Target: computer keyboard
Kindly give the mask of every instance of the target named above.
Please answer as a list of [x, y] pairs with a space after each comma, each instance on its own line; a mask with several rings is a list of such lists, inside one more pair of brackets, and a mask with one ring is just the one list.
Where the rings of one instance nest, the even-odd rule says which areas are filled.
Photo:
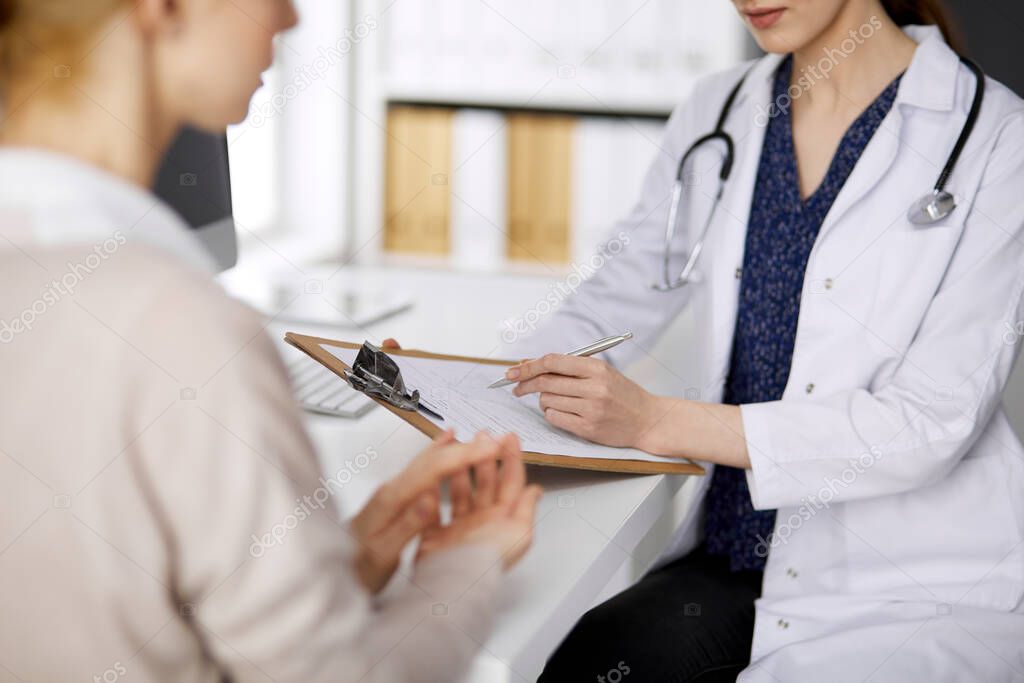
[[306, 355], [303, 354], [287, 365], [295, 395], [303, 409], [311, 412], [353, 419], [360, 417], [376, 405], [372, 399], [354, 389], [335, 373]]

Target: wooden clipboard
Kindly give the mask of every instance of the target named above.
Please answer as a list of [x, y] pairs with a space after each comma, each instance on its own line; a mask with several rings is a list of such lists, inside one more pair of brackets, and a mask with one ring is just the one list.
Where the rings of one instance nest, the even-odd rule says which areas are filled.
[[[637, 474], [681, 474], [702, 475], [706, 472], [702, 467], [689, 461], [681, 461], [677, 463], [666, 463], [624, 459], [591, 458], [526, 452], [523, 460], [529, 464], [566, 468]], [[329, 352], [323, 349], [322, 345], [351, 349], [359, 349], [361, 344], [352, 343], [289, 332], [285, 334], [285, 340], [344, 379], [344, 371], [351, 369], [345, 363]], [[432, 353], [414, 350], [387, 350], [389, 355], [462, 361], [506, 367], [516, 364], [516, 362]], [[374, 399], [382, 406], [426, 435], [432, 438], [439, 434], [442, 430], [418, 412], [400, 410], [379, 399]]]

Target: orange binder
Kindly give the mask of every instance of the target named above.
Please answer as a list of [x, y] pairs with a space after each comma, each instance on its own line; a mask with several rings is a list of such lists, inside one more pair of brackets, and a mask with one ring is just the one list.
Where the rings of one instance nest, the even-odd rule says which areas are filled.
[[570, 259], [572, 175], [572, 139], [576, 117], [518, 113], [508, 116], [508, 255], [510, 259], [551, 263], [567, 263]]
[[393, 107], [388, 110], [387, 127], [384, 248], [388, 251], [443, 255], [450, 251], [450, 198], [449, 175], [451, 167], [452, 122], [455, 111], [445, 108], [415, 107]]

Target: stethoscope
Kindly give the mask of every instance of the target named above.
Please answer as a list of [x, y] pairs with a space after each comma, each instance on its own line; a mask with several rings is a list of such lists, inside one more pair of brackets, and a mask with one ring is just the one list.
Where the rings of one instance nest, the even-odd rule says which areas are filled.
[[[736, 84], [725, 101], [713, 131], [695, 140], [680, 158], [671, 195], [671, 202], [665, 230], [665, 248], [663, 262], [663, 282], [653, 284], [652, 288], [659, 291], [671, 291], [694, 281], [694, 270], [705, 245], [707, 234], [733, 166], [735, 147], [733, 139], [724, 129], [724, 124], [749, 71]], [[685, 186], [684, 173], [686, 163], [697, 150], [708, 143], [716, 141], [721, 142], [725, 148], [717, 189], [712, 206], [698, 238], [690, 252], [679, 276], [673, 280], [670, 274], [671, 245], [676, 229], [681, 201]], [[969, 59], [960, 56], [960, 61], [971, 70], [975, 78], [976, 87], [971, 107], [959, 136], [932, 190], [911, 205], [907, 213], [908, 220], [915, 225], [926, 226], [940, 221], [951, 214], [957, 206], [954, 196], [945, 189], [947, 183], [976, 122], [984, 97], [984, 74], [980, 67]]]

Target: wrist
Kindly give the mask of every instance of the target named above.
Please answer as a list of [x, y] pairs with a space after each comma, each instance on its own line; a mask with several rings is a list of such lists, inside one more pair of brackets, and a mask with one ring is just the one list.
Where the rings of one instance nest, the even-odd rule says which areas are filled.
[[645, 412], [649, 417], [649, 422], [637, 439], [636, 448], [650, 454], [670, 457], [682, 455], [686, 450], [686, 446], [683, 442], [687, 431], [685, 427], [686, 401], [672, 397], [652, 395], [651, 400], [645, 408]]
[[504, 571], [494, 571], [494, 567], [501, 567], [501, 551], [491, 543], [472, 542], [437, 548], [424, 556], [417, 558], [414, 570], [414, 583], [419, 592], [424, 592], [434, 600], [440, 602], [455, 602], [471, 588], [479, 589], [481, 584], [497, 584]]

